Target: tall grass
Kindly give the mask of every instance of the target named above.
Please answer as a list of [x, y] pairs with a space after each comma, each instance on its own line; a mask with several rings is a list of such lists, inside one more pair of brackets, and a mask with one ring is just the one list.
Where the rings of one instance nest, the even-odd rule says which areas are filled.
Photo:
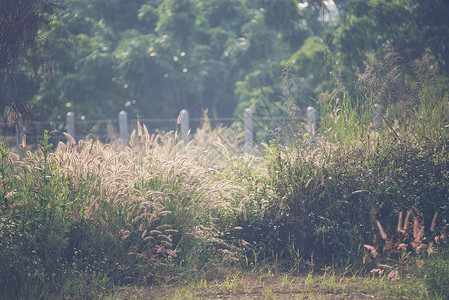
[[94, 141], [59, 143], [52, 153], [47, 133], [38, 153], [27, 152], [22, 158], [1, 148], [1, 246], [0, 255], [1, 271], [0, 284], [2, 295], [13, 297], [48, 296], [72, 291], [79, 279], [93, 286], [87, 293], [98, 293], [94, 287], [105, 288], [109, 285], [131, 282], [146, 282], [166, 278], [174, 278], [226, 260], [237, 260], [240, 254], [238, 244], [222, 238], [217, 216], [233, 212], [241, 213], [247, 198], [246, 188], [234, 180], [232, 172], [226, 171], [236, 163], [225, 147], [217, 141], [201, 146], [200, 137], [185, 146], [175, 133], [169, 133], [163, 136], [150, 136], [145, 127], [138, 124], [139, 130], [134, 136], [131, 147], [121, 148], [117, 145], [104, 145]]

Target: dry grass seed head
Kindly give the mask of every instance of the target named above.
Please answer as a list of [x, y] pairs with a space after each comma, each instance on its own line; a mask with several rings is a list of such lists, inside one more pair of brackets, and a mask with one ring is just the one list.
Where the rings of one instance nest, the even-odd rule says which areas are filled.
[[384, 230], [381, 224], [377, 219], [376, 222], [376, 223], [382, 238], [382, 239], [387, 240], [387, 235]]
[[436, 223], [436, 219], [438, 215], [438, 212], [435, 212], [434, 217], [433, 217], [430, 229], [431, 232], [434, 232]]
[[65, 132], [62, 133], [69, 139], [69, 144], [74, 145], [76, 144], [76, 140], [69, 134]]
[[400, 232], [402, 228], [402, 211], [399, 212], [398, 220], [397, 231]]
[[408, 228], [409, 224], [409, 218], [411, 214], [411, 211], [407, 211], [406, 217], [403, 225], [403, 229], [405, 232]]

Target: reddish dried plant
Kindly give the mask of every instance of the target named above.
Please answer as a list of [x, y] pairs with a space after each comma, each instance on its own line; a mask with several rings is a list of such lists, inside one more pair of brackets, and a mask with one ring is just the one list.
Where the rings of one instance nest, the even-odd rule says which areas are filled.
[[[395, 256], [408, 257], [404, 254], [414, 253], [419, 254], [423, 254], [426, 248], [428, 255], [438, 252], [438, 246], [441, 241], [447, 237], [446, 231], [447, 229], [447, 225], [438, 236], [435, 232], [435, 229], [438, 212], [435, 213], [430, 226], [430, 230], [435, 237], [429, 241], [425, 236], [424, 225], [424, 220], [421, 214], [416, 210], [412, 227], [409, 221], [412, 212], [408, 211], [403, 223], [403, 214], [401, 211], [398, 216], [398, 223], [396, 233], [389, 237], [378, 219], [376, 221], [378, 229], [383, 241], [383, 245], [381, 253], [388, 256]], [[391, 266], [381, 263], [383, 257], [379, 254], [380, 243], [376, 241], [377, 238], [375, 234], [373, 242], [373, 245], [364, 245], [364, 250], [369, 262], [376, 262], [377, 268], [373, 269], [373, 273], [382, 275], [385, 272], [378, 267], [383, 268], [391, 269]], [[425, 261], [419, 260], [417, 265], [422, 267]]]

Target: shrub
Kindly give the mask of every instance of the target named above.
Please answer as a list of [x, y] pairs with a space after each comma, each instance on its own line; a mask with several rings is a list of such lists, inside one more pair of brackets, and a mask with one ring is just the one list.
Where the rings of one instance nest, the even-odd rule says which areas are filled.
[[[369, 89], [365, 97], [352, 99], [347, 92], [321, 95], [318, 103], [321, 116], [319, 134], [315, 142], [310, 141], [307, 134], [292, 135], [293, 141], [282, 145], [274, 141], [267, 151], [266, 160], [270, 174], [264, 183], [273, 192], [256, 194], [254, 210], [261, 209], [263, 213], [248, 214], [248, 220], [240, 220], [245, 240], [259, 247], [260, 255], [289, 259], [296, 256], [327, 264], [331, 263], [363, 265], [362, 245], [371, 241], [376, 231], [376, 219], [389, 228], [394, 228], [398, 212], [410, 209], [418, 209], [425, 219], [431, 219], [436, 211], [442, 216], [449, 215], [448, 144], [449, 137], [447, 110], [448, 100], [447, 79], [439, 74], [431, 59], [427, 55], [422, 61], [411, 66], [409, 73], [399, 76], [403, 81], [397, 82], [401, 88], [395, 91], [395, 95], [401, 95], [400, 101], [384, 101], [383, 131], [373, 130], [371, 105], [377, 100], [376, 87], [388, 88], [388, 83], [379, 79], [374, 68], [369, 68], [358, 83]], [[387, 61], [383, 71], [393, 73], [401, 69], [393, 66]], [[307, 132], [300, 126], [295, 132]], [[424, 88], [422, 82], [429, 83]], [[429, 232], [429, 224], [425, 230]]]

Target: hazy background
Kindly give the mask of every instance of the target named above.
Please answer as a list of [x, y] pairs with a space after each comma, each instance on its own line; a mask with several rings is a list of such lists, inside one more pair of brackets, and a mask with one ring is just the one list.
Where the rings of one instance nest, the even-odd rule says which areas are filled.
[[244, 109], [248, 107], [254, 110], [256, 116], [282, 116], [294, 105], [303, 108], [316, 102], [321, 93], [344, 91], [356, 97], [361, 92], [357, 87], [357, 74], [365, 71], [365, 62], [383, 58], [389, 49], [397, 52], [404, 66], [422, 57], [426, 50], [444, 73], [449, 73], [449, 3], [442, 0], [351, 0], [317, 1], [277, 0], [70, 0], [65, 1], [51, 0], [2, 0], [0, 6], [0, 114], [3, 129], [13, 126], [19, 111], [27, 121], [64, 120], [66, 112], [73, 111], [77, 121], [115, 119], [121, 110], [127, 111], [130, 118], [176, 118], [180, 110], [189, 109], [191, 117], [201, 117], [205, 108], [212, 118], [241, 116]]

